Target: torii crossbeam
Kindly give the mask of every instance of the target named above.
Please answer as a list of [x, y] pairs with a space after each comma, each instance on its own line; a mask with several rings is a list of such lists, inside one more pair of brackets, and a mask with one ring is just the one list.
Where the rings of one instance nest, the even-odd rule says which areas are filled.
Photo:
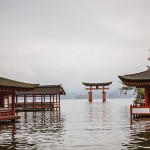
[[88, 99], [89, 97], [89, 102], [92, 102], [92, 90], [102, 90], [102, 100], [105, 101], [106, 101], [106, 94], [105, 90], [109, 89], [110, 88], [104, 86], [110, 86], [108, 85], [112, 84], [112, 82], [100, 83], [88, 83], [82, 82], [84, 86], [85, 85], [87, 87], [86, 90], [89, 90], [88, 94], [89, 92], [89, 96]]

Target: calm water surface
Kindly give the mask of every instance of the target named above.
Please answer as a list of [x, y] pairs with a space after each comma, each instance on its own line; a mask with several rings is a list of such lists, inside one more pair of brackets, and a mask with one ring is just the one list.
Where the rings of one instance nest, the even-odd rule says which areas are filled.
[[129, 106], [132, 102], [132, 100], [126, 99], [111, 99], [104, 103], [100, 100], [95, 100], [91, 103], [88, 102], [88, 100], [61, 100], [61, 110], [52, 112], [48, 111], [44, 112], [22, 112], [18, 114], [22, 117], [18, 123], [2, 124], [0, 126], [0, 150], [8, 149], [13, 150], [17, 149], [20, 150], [79, 150], [128, 150], [135, 149], [144, 150], [142, 149], [150, 150], [150, 120], [143, 119], [134, 121], [132, 126], [130, 125]]

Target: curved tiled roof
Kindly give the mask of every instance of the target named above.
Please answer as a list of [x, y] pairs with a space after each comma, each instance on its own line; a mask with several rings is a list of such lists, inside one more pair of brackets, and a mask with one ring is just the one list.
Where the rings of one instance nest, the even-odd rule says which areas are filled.
[[40, 85], [38, 84], [33, 84], [21, 82], [13, 80], [8, 79], [6, 78], [0, 77], [0, 88], [10, 88], [17, 89], [15, 88], [24, 89], [32, 89]]
[[41, 85], [37, 87], [33, 90], [32, 91], [28, 91], [16, 92], [17, 95], [54, 95], [58, 94], [62, 95], [66, 95], [65, 91], [64, 91], [63, 87], [60, 86], [62, 85]]
[[87, 83], [83, 82], [82, 81], [83, 85], [88, 86], [107, 86], [113, 83], [111, 82], [99, 83]]
[[145, 82], [150, 81], [150, 70], [148, 70], [138, 73], [121, 76], [117, 76], [123, 81], [127, 81], [138, 82], [136, 81]]
[[128, 86], [130, 86], [143, 87], [150, 86], [150, 70], [148, 70], [138, 73], [121, 76], [117, 76], [122, 80], [123, 84], [124, 84]]

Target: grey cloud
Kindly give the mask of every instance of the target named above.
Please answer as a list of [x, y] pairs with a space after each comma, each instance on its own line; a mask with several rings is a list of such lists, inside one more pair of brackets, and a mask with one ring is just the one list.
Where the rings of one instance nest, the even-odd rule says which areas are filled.
[[1, 61], [0, 66], [1, 68], [0, 75], [6, 77], [22, 81], [32, 82], [44, 84], [56, 84], [63, 83], [66, 89], [71, 91], [75, 90], [79, 91], [84, 89], [81, 83], [82, 81], [97, 82], [114, 81], [111, 89], [118, 89], [119, 83], [118, 85], [119, 80], [117, 76], [119, 74], [133, 73], [145, 70], [148, 63], [146, 59], [149, 55], [149, 50], [150, 29], [149, 8], [150, 2], [147, 0], [142, 1], [138, 0], [128, 1], [130, 0], [108, 0], [104, 1], [100, 0], [79, 0], [75, 1], [71, 0], [55, 0], [21, 0], [23, 1], [15, 0], [11, 1], [5, 0], [0, 0], [0, 18], [1, 22], [0, 27], [0, 57]]

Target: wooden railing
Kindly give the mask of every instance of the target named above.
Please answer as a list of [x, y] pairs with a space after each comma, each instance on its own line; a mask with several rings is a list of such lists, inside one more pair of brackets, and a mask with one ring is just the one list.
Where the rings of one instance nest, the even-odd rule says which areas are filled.
[[[16, 105], [16, 108], [60, 108], [60, 103], [58, 102], [44, 102], [46, 103], [42, 102], [36, 102], [35, 104], [32, 102], [28, 102], [24, 104], [24, 102], [20, 102], [14, 105]], [[11, 108], [11, 105], [10, 106]]]
[[10, 111], [0, 111], [0, 116], [10, 116], [14, 114]]

